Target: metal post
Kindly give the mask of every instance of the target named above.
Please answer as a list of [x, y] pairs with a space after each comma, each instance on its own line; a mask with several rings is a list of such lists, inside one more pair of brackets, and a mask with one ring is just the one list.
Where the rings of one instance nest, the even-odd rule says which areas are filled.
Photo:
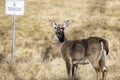
[[11, 63], [15, 62], [14, 61], [14, 51], [15, 39], [15, 19], [16, 19], [14, 14], [13, 13], [12, 20], [12, 43], [11, 56]]

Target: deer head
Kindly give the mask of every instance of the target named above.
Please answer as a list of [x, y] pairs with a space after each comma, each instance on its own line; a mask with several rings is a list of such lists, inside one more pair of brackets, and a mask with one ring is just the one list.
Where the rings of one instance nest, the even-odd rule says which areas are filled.
[[68, 28], [69, 22], [69, 20], [66, 21], [62, 24], [56, 24], [55, 21], [50, 20], [50, 26], [54, 28], [55, 34], [55, 38], [61, 42], [64, 42], [65, 38], [64, 31], [67, 26]]

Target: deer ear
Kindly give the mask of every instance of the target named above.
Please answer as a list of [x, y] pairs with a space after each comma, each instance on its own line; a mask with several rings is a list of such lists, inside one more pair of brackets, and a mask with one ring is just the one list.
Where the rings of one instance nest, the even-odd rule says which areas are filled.
[[68, 27], [69, 23], [69, 20], [66, 20], [63, 24], [63, 26], [64, 28]]
[[50, 26], [54, 28], [56, 27], [56, 23], [52, 20], [49, 20]]

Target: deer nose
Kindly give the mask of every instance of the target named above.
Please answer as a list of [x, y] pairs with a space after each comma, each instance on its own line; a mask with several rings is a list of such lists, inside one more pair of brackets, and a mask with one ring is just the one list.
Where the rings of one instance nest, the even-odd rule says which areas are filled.
[[60, 34], [62, 32], [58, 31], [57, 30], [56, 34]]

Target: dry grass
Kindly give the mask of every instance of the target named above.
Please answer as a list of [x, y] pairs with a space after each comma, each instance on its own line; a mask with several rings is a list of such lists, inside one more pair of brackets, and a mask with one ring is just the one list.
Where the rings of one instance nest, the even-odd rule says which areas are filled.
[[[110, 52], [106, 59], [106, 63], [108, 67], [109, 70], [107, 80], [120, 80], [120, 26], [120, 1], [118, 0], [59, 0], [61, 1], [53, 0], [25, 0], [25, 15], [23, 16], [17, 16], [16, 24], [15, 55], [15, 62], [12, 66], [10, 63], [11, 45], [11, 32], [12, 17], [7, 15], [5, 15], [5, 0], [0, 0], [0, 80], [66, 80], [67, 75], [66, 72], [64, 61], [62, 59], [60, 54], [56, 49], [54, 38], [54, 33], [52, 29], [49, 25], [49, 20], [53, 19], [54, 20], [58, 23], [62, 23], [65, 19], [70, 19], [70, 25], [66, 30], [65, 32], [68, 39], [80, 39], [92, 36], [99, 36], [109, 40]], [[77, 72], [77, 78], [83, 80], [93, 80], [95, 73], [90, 65], [79, 65], [79, 68]], [[85, 76], [88, 75], [88, 77]]]

